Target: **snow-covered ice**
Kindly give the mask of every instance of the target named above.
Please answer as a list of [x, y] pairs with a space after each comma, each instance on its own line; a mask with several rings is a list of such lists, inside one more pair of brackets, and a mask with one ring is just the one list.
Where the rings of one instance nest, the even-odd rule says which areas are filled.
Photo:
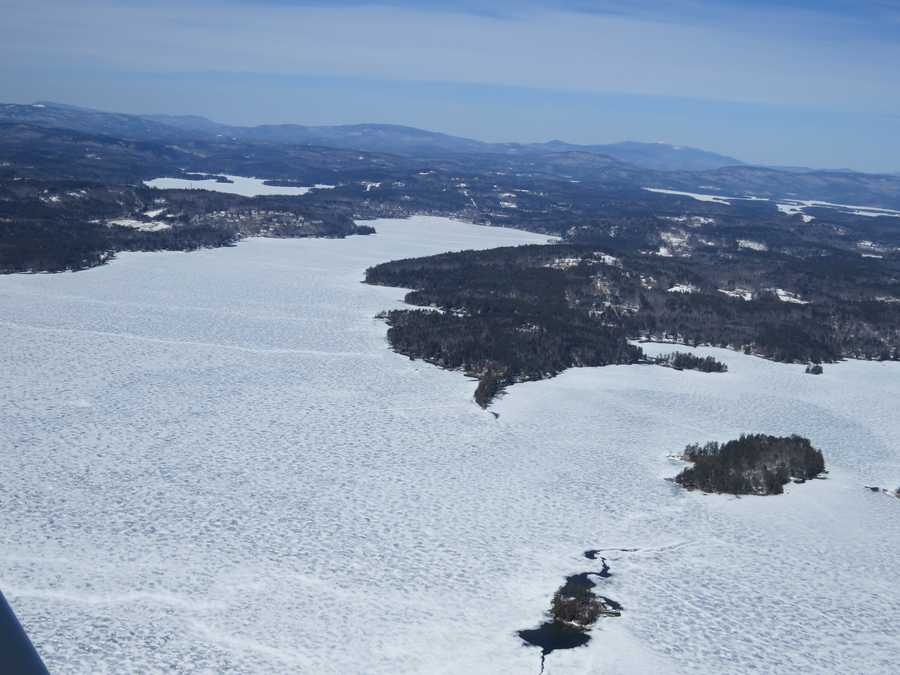
[[[849, 205], [816, 200], [805, 200], [785, 199], [776, 204], [777, 211], [789, 215], [802, 214], [802, 219], [804, 223], [812, 222], [816, 217], [805, 213], [804, 209], [812, 207], [828, 208], [854, 215], [869, 217], [900, 217], [900, 211], [891, 209], [867, 206]], [[735, 200], [752, 201], [771, 201], [767, 198], [751, 195], [746, 195], [739, 197], [700, 193], [658, 188], [642, 187], [646, 191], [668, 195], [689, 197], [698, 201], [729, 205]]]
[[[805, 208], [813, 207], [834, 209], [850, 214], [868, 217], [900, 217], [900, 211], [891, 209], [859, 205], [850, 205], [817, 200], [784, 200], [784, 202], [778, 204], [778, 210], [789, 215], [797, 213], [802, 213]], [[813, 217], [809, 216], [809, 221], [804, 217], [804, 222], [809, 222]]]
[[801, 203], [790, 202], [792, 203], [778, 203], [777, 206], [778, 211], [787, 215], [794, 215], [799, 213], [803, 213], [803, 206]]
[[[552, 380], [515, 385], [494, 407], [498, 420], [472, 403], [473, 381], [388, 351], [378, 311], [400, 306], [403, 290], [360, 284], [365, 267], [381, 261], [444, 251], [544, 241], [541, 235], [421, 218], [374, 222], [378, 235], [345, 239], [247, 240], [235, 247], [200, 251], [123, 254], [107, 266], [73, 274], [0, 276], [0, 349], [3, 353], [0, 518], [0, 585], [54, 673], [538, 673], [539, 652], [521, 645], [515, 631], [536, 626], [565, 575], [592, 569], [581, 553], [588, 548], [637, 548], [608, 554], [613, 573], [600, 591], [625, 605], [621, 618], [600, 620], [587, 647], [549, 655], [547, 673], [893, 672], [898, 651], [900, 500], [863, 489], [900, 485], [899, 364], [850, 362], [826, 366], [822, 375], [720, 349], [697, 349], [728, 363], [729, 373], [712, 375], [645, 366], [573, 369]], [[667, 481], [681, 466], [667, 457], [693, 441], [729, 439], [744, 431], [806, 434], [825, 452], [830, 478], [788, 487], [786, 496], [742, 499], [683, 492]], [[672, 352], [672, 345], [643, 345], [650, 353]]]
[[837, 204], [833, 202], [825, 202], [813, 199], [787, 199], [778, 205], [778, 210], [789, 215], [793, 215], [797, 213], [803, 213], [803, 223], [810, 223], [816, 218], [804, 213], [804, 209], [812, 207], [828, 209], [832, 209], [857, 216], [865, 216], [869, 218], [877, 218], [881, 216], [892, 218], [900, 218], [900, 212], [893, 209], [884, 209], [873, 206], [861, 206], [850, 204]]
[[643, 189], [650, 192], [679, 196], [683, 196], [690, 197], [698, 201], [711, 202], [726, 205], [730, 205], [730, 201], [727, 200], [735, 198], [725, 198], [719, 195], [713, 195], [657, 188], [644, 187]]
[[163, 177], [144, 182], [148, 187], [162, 189], [192, 189], [205, 190], [251, 197], [269, 195], [276, 195], [297, 196], [306, 194], [314, 189], [334, 189], [334, 185], [318, 184], [310, 187], [302, 186], [281, 186], [267, 185], [265, 181], [270, 179], [229, 175], [222, 174], [232, 182], [228, 183], [218, 182], [215, 177], [201, 180], [190, 180], [182, 178]]

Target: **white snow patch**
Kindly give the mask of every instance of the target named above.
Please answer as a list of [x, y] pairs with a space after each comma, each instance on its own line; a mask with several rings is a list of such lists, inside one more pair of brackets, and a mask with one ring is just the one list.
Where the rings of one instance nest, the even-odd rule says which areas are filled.
[[751, 301], [753, 298], [753, 294], [752, 290], [739, 288], [733, 290], [725, 289], [716, 289], [720, 292], [728, 296], [742, 299], [746, 301]]
[[777, 203], [777, 210], [787, 215], [794, 215], [802, 212], [802, 207], [798, 205], [790, 203]]
[[160, 221], [143, 221], [126, 218], [111, 220], [106, 222], [107, 226], [116, 226], [125, 227], [141, 231], [152, 232], [161, 231], [171, 229], [171, 224]]
[[660, 238], [670, 245], [677, 246], [684, 245], [687, 241], [687, 235], [683, 232], [668, 231], [660, 233]]
[[688, 283], [678, 284], [674, 285], [667, 290], [667, 292], [672, 293], [678, 293], [687, 294], [699, 292], [700, 289], [692, 284]]
[[573, 258], [558, 258], [546, 264], [545, 267], [548, 267], [558, 269], [566, 269], [578, 266], [582, 262], [582, 258]]
[[672, 222], [685, 223], [692, 227], [699, 227], [705, 225], [713, 224], [717, 221], [713, 217], [697, 216], [660, 216], [661, 219], [670, 221]]
[[778, 288], [771, 289], [776, 295], [780, 301], [789, 303], [800, 304], [809, 304], [809, 301], [802, 300], [797, 294]]
[[738, 239], [737, 242], [739, 248], [752, 250], [757, 251], [767, 251], [768, 247], [765, 243], [744, 239]]
[[593, 253], [593, 258], [600, 260], [603, 264], [617, 267], [621, 267], [621, 260], [618, 258], [603, 252], [597, 251]]

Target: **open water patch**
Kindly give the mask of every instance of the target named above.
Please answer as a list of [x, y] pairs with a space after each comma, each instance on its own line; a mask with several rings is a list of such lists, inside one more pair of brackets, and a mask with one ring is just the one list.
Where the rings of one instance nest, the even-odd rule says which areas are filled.
[[[520, 630], [517, 634], [527, 645], [541, 648], [541, 672], [543, 672], [546, 656], [557, 650], [572, 649], [586, 645], [591, 639], [589, 631], [600, 617], [619, 617], [623, 610], [622, 605], [609, 597], [595, 593], [598, 584], [594, 579], [607, 579], [611, 576], [610, 567], [605, 557], [598, 555], [605, 549], [592, 549], [584, 553], [585, 558], [601, 561], [600, 570], [577, 573], [566, 577], [565, 583], [555, 592], [545, 621], [535, 628]], [[614, 549], [622, 551], [630, 551], [636, 549]]]

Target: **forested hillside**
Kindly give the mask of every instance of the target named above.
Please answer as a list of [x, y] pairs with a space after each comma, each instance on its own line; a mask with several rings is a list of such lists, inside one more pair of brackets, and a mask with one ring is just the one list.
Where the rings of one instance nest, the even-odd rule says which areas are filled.
[[[568, 367], [640, 362], [645, 358], [628, 340], [665, 340], [684, 344], [726, 347], [784, 362], [830, 362], [844, 357], [900, 359], [900, 275], [897, 262], [870, 258], [861, 263], [843, 252], [806, 259], [759, 251], [727, 258], [711, 254], [683, 259], [640, 253], [610, 254], [588, 246], [545, 245], [462, 252], [386, 263], [367, 270], [368, 283], [410, 288], [405, 301], [430, 310], [396, 310], [388, 313], [388, 340], [395, 351], [447, 368], [459, 369], [480, 379], [479, 400], [484, 405], [492, 395], [513, 382], [553, 376]], [[716, 370], [717, 364], [682, 357], [662, 364]]]

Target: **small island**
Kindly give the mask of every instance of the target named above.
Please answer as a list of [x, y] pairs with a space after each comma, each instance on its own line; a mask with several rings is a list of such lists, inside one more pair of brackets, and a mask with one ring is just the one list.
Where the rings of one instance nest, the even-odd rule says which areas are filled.
[[602, 566], [599, 571], [578, 573], [567, 577], [564, 584], [554, 593], [546, 620], [536, 628], [517, 631], [519, 636], [527, 645], [541, 648], [541, 672], [543, 672], [544, 658], [555, 650], [571, 649], [585, 645], [590, 641], [589, 631], [601, 617], [620, 617], [623, 609], [619, 602], [593, 592], [597, 585], [592, 577], [604, 580], [610, 577], [610, 569], [605, 558], [598, 555], [598, 550], [585, 551], [585, 557], [594, 560], [599, 559]]
[[757, 434], [742, 435], [739, 439], [720, 444], [713, 441], [704, 445], [694, 444], [687, 446], [683, 454], [683, 459], [693, 462], [693, 466], [686, 468], [674, 478], [675, 482], [690, 490], [699, 490], [709, 493], [768, 495], [782, 494], [784, 485], [791, 481], [802, 482], [816, 477], [825, 472], [824, 458], [821, 451], [813, 447], [809, 439], [795, 435], [784, 437]]
[[583, 628], [591, 627], [601, 616], [621, 616], [621, 605], [605, 597], [596, 595], [593, 591], [595, 583], [589, 579], [590, 573], [583, 573], [566, 578], [566, 583], [555, 592], [551, 604], [550, 616], [555, 620]]

